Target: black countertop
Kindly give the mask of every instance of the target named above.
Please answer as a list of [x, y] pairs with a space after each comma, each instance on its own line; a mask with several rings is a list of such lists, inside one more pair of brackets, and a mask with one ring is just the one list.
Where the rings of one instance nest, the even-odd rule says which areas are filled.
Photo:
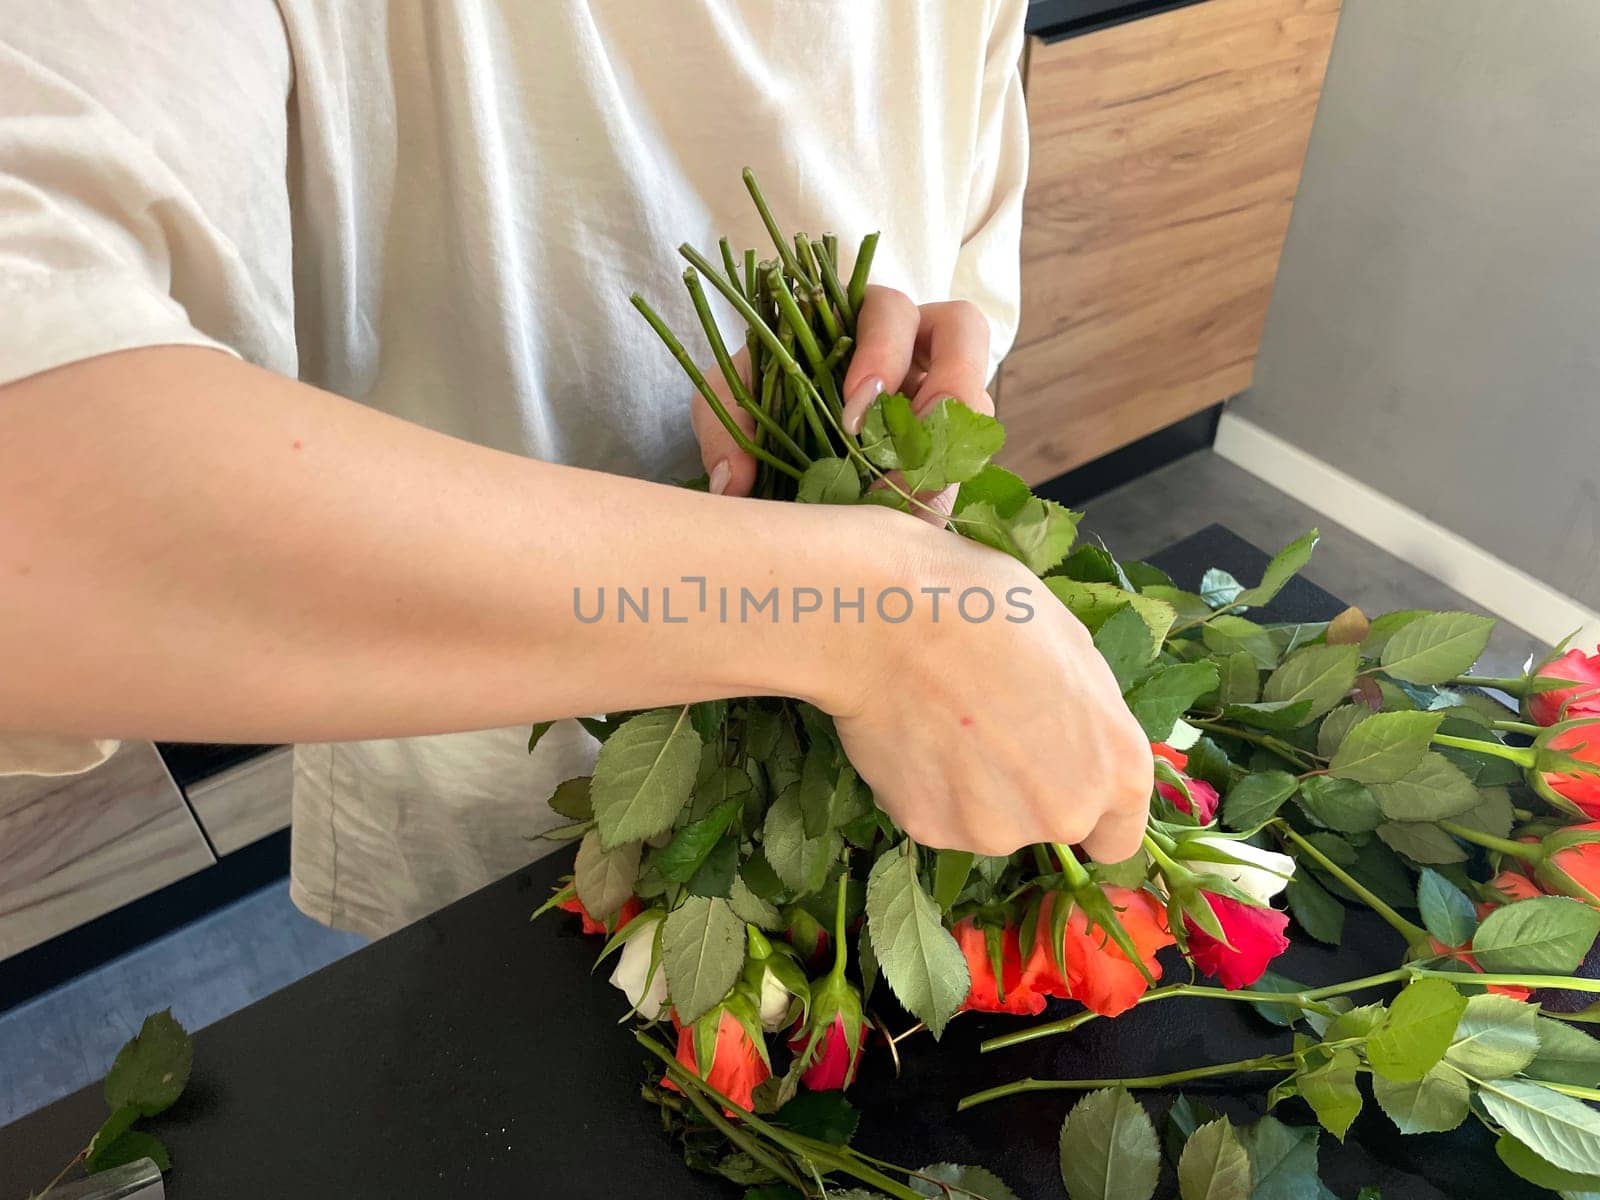
[[[198, 1033], [191, 1087], [175, 1108], [151, 1124], [174, 1153], [166, 1193], [174, 1200], [563, 1196], [569, 1200], [736, 1197], [739, 1189], [687, 1171], [659, 1130], [656, 1112], [637, 1098], [646, 1060], [618, 1021], [627, 1003], [592, 966], [599, 945], [562, 915], [527, 921], [570, 861], [565, 854], [543, 860]], [[1058, 1038], [979, 1057], [976, 1042], [1019, 1024], [1007, 1016], [961, 1017], [938, 1050], [913, 1038], [903, 1048], [904, 1077], [895, 1082], [882, 1049], [870, 1055], [853, 1097], [863, 1110], [862, 1148], [909, 1166], [947, 1159], [989, 1165], [1026, 1200], [1060, 1200], [1056, 1137], [1070, 1098], [1052, 1094], [999, 1102], [956, 1116], [953, 1101], [967, 1092], [1020, 1076], [1092, 1077], [1149, 1073], [1281, 1050], [1290, 1040], [1242, 1004], [1166, 1001]], [[1322, 1137], [1323, 1178], [1345, 1200], [1370, 1183], [1389, 1200], [1529, 1200], [1542, 1195], [1498, 1166], [1486, 1131], [1471, 1121], [1453, 1134], [1402, 1138], [1371, 1102], [1343, 1146]], [[0, 1131], [0, 1196], [27, 1195], [71, 1159], [106, 1113], [97, 1088], [88, 1088]], [[1397, 937], [1371, 913], [1352, 911], [1339, 951], [1299, 941], [1276, 966], [1284, 975], [1315, 985], [1389, 969], [1402, 950]], [[1215, 525], [1156, 557], [1159, 564], [1191, 587], [1209, 565], [1254, 578], [1266, 561], [1262, 553]], [[1295, 580], [1273, 606], [1279, 619], [1327, 619], [1343, 605], [1304, 580]], [[1235, 1089], [1190, 1087], [1241, 1120], [1263, 1109], [1265, 1083]], [[1295, 1124], [1311, 1122], [1308, 1110], [1291, 1100], [1277, 1114]], [[1165, 1108], [1171, 1094], [1143, 1093], [1151, 1109]], [[1160, 1195], [1176, 1196], [1169, 1170]]]
[[1027, 32], [1050, 41], [1055, 41], [1198, 3], [1203, 0], [1030, 0], [1026, 24]]

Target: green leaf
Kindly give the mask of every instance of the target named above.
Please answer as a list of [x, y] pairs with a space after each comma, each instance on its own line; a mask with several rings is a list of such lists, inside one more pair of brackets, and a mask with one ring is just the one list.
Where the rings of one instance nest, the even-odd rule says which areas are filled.
[[1376, 831], [1386, 845], [1417, 863], [1448, 864], [1467, 861], [1468, 855], [1450, 835], [1433, 824], [1424, 822], [1386, 822]]
[[875, 465], [885, 470], [898, 470], [908, 467], [920, 467], [926, 462], [932, 448], [931, 432], [916, 416], [909, 398], [902, 393], [889, 393], [881, 396], [870, 406], [863, 420], [860, 445], [865, 457]]
[[1218, 658], [1238, 653], [1246, 654], [1260, 669], [1271, 670], [1278, 665], [1279, 651], [1270, 634], [1265, 628], [1244, 618], [1230, 615], [1212, 617], [1202, 629], [1202, 639], [1205, 646]]
[[89, 1174], [104, 1169], [103, 1162], [112, 1146], [128, 1131], [141, 1114], [137, 1105], [129, 1104], [121, 1107], [110, 1114], [92, 1137], [86, 1150], [85, 1169]]
[[1165, 1153], [1175, 1167], [1181, 1160], [1182, 1151], [1187, 1141], [1201, 1126], [1223, 1118], [1223, 1114], [1204, 1102], [1196, 1101], [1181, 1092], [1168, 1110], [1163, 1140]]
[[1502, 787], [1479, 788], [1480, 802], [1476, 807], [1455, 817], [1453, 823], [1496, 837], [1504, 838], [1510, 834], [1515, 822], [1513, 807], [1508, 790]]
[[689, 707], [652, 710], [631, 718], [606, 740], [599, 753], [589, 790], [603, 845], [608, 849], [628, 842], [649, 840], [669, 828], [691, 796], [700, 763], [702, 741], [689, 720]]
[[1267, 1115], [1240, 1131], [1240, 1138], [1250, 1156], [1255, 1185], [1252, 1200], [1313, 1200], [1317, 1196], [1318, 1178], [1317, 1151], [1320, 1131], [1315, 1127], [1291, 1127]]
[[807, 752], [804, 760], [798, 795], [804, 833], [807, 838], [819, 838], [831, 828], [835, 788], [841, 773], [835, 761], [831, 747], [822, 742], [814, 742]]
[[938, 905], [923, 889], [918, 877], [916, 847], [908, 842], [880, 857], [869, 875], [866, 906], [872, 945], [882, 974], [905, 1009], [926, 1024], [937, 1040], [966, 997], [971, 983], [964, 955], [952, 935], [944, 927]]
[[1508, 996], [1486, 993], [1470, 997], [1444, 1061], [1468, 1075], [1478, 1079], [1506, 1078], [1522, 1071], [1535, 1059], [1539, 1049], [1536, 1008]]
[[1225, 1118], [1201, 1126], [1186, 1142], [1177, 1167], [1181, 1200], [1252, 1200], [1253, 1181], [1249, 1156]]
[[1359, 1059], [1353, 1049], [1343, 1048], [1333, 1052], [1327, 1063], [1309, 1071], [1303, 1071], [1298, 1075], [1299, 1094], [1311, 1106], [1321, 1125], [1341, 1141], [1361, 1111], [1363, 1100], [1357, 1081]]
[[1467, 672], [1484, 652], [1496, 624], [1494, 619], [1468, 613], [1438, 613], [1424, 616], [1406, 623], [1388, 638], [1380, 660], [1385, 671], [1396, 679], [1422, 685], [1443, 683]]
[[1535, 1021], [1540, 1044], [1537, 1055], [1527, 1068], [1527, 1075], [1541, 1081], [1591, 1087], [1600, 1079], [1600, 1041], [1564, 1022], [1541, 1016]]
[[1418, 905], [1424, 924], [1430, 933], [1447, 947], [1458, 947], [1467, 945], [1477, 928], [1476, 910], [1469, 897], [1432, 868], [1422, 870], [1418, 886]]
[[1466, 1007], [1466, 1000], [1450, 983], [1440, 979], [1418, 979], [1413, 981], [1393, 1000], [1383, 1021], [1370, 1036], [1366, 1048], [1367, 1058], [1374, 1070], [1391, 1080], [1402, 1082], [1420, 1080], [1442, 1059], [1451, 1042], [1458, 1022]]
[[841, 846], [840, 834], [831, 828], [818, 838], [808, 838], [805, 833], [804, 814], [799, 798], [799, 786], [787, 788], [768, 809], [763, 828], [763, 847], [766, 858], [779, 879], [798, 897], [814, 893], [824, 885], [830, 867], [837, 860]]
[[1530, 1082], [1510, 1079], [1483, 1081], [1478, 1088], [1478, 1098], [1493, 1119], [1547, 1162], [1561, 1169], [1584, 1175], [1600, 1175], [1600, 1114], [1579, 1101]]
[[1213, 609], [1224, 608], [1234, 604], [1245, 589], [1230, 573], [1219, 568], [1211, 568], [1206, 571], [1202, 577], [1199, 594]]
[[1418, 767], [1429, 750], [1430, 743], [1444, 717], [1444, 713], [1394, 712], [1375, 714], [1350, 730], [1330, 763], [1330, 772], [1337, 777], [1367, 784], [1394, 782], [1404, 778]]
[[1021, 479], [992, 464], [961, 486], [954, 507], [955, 523], [961, 534], [1020, 560], [1037, 576], [1056, 568], [1072, 548], [1081, 516], [1054, 502], [1033, 496]]
[[1440, 1064], [1427, 1072], [1420, 1080], [1395, 1081], [1376, 1073], [1372, 1078], [1374, 1097], [1402, 1134], [1445, 1132], [1457, 1128], [1468, 1116], [1470, 1104], [1470, 1089], [1466, 1080], [1454, 1068]]
[[1308, 872], [1298, 871], [1287, 884], [1286, 895], [1291, 914], [1304, 931], [1317, 940], [1329, 945], [1339, 946], [1342, 941], [1346, 912], [1342, 903], [1326, 891]]
[[1251, 607], [1262, 607], [1274, 599], [1286, 584], [1307, 565], [1320, 538], [1319, 530], [1313, 529], [1281, 550], [1270, 562], [1259, 585], [1247, 590], [1238, 597], [1238, 602]]
[[705, 745], [710, 746], [718, 744], [725, 731], [729, 709], [728, 701], [723, 699], [695, 703], [690, 706], [690, 720]]
[[735, 881], [740, 849], [740, 841], [737, 834], [728, 834], [716, 843], [698, 869], [684, 886], [690, 895], [711, 898], [730, 899]]
[[626, 843], [610, 851], [603, 850], [598, 832], [591, 829], [581, 841], [574, 866], [574, 885], [579, 899], [592, 918], [605, 923], [614, 917], [631, 896], [639, 874], [641, 844], [637, 842]]
[[1153, 1126], [1144, 1108], [1123, 1088], [1092, 1091], [1074, 1106], [1062, 1126], [1059, 1143], [1062, 1180], [1071, 1200], [1149, 1200], [1155, 1193], [1160, 1167], [1160, 1151]]
[[527, 746], [528, 753], [532, 754], [539, 743], [554, 725], [556, 721], [546, 721], [533, 724], [531, 728]]
[[1083, 583], [1060, 576], [1052, 576], [1044, 581], [1047, 587], [1092, 633], [1096, 632], [1117, 612], [1125, 606], [1132, 606], [1150, 630], [1152, 655], [1159, 650], [1176, 619], [1176, 611], [1165, 602], [1125, 590], [1111, 584]]
[[803, 503], [843, 505], [855, 503], [861, 496], [861, 482], [854, 466], [846, 459], [825, 457], [816, 460], [804, 471], [798, 483], [796, 499]]
[[1301, 781], [1298, 801], [1301, 807], [1314, 822], [1327, 828], [1344, 833], [1362, 833], [1374, 831], [1383, 821], [1383, 814], [1376, 797], [1366, 786], [1356, 782], [1323, 775]]
[[189, 1079], [193, 1058], [193, 1046], [189, 1035], [168, 1009], [147, 1016], [137, 1034], [121, 1047], [105, 1080], [104, 1095], [108, 1108], [113, 1112], [131, 1105], [144, 1117], [154, 1116], [170, 1107], [182, 1093]]
[[1503, 1135], [1497, 1140], [1495, 1148], [1498, 1157], [1517, 1176], [1542, 1188], [1559, 1192], [1564, 1196], [1600, 1193], [1600, 1175], [1591, 1174], [1587, 1175], [1564, 1170], [1549, 1163], [1526, 1145], [1510, 1135]]
[[686, 1025], [697, 1021], [726, 996], [737, 980], [745, 959], [745, 926], [725, 899], [689, 897], [667, 916], [662, 932], [662, 959], [670, 995], [679, 1020]]
[[1253, 704], [1236, 704], [1225, 706], [1222, 719], [1257, 728], [1278, 732], [1287, 732], [1297, 729], [1307, 722], [1311, 704], [1307, 700], [1262, 702]]
[[1361, 646], [1363, 656], [1367, 658], [1380, 658], [1389, 640], [1406, 625], [1431, 614], [1429, 610], [1404, 610], [1382, 615], [1372, 620], [1370, 628]]
[[842, 1090], [824, 1091], [807, 1091], [799, 1093], [780, 1108], [770, 1119], [771, 1123], [805, 1136], [835, 1146], [845, 1146], [852, 1140], [859, 1122], [859, 1113], [846, 1098]]
[[1128, 605], [1114, 613], [1094, 635], [1094, 644], [1111, 669], [1121, 692], [1126, 692], [1155, 656], [1149, 628], [1132, 606]]
[[923, 1167], [919, 1173], [909, 1181], [912, 1190], [923, 1196], [945, 1200], [953, 1196], [965, 1200], [1018, 1200], [1016, 1193], [991, 1172], [981, 1167], [941, 1163]]
[[941, 850], [935, 853], [934, 890], [934, 899], [943, 911], [948, 912], [961, 894], [971, 874], [976, 857], [971, 851]]
[[[1282, 1028], [1290, 1028], [1303, 1018], [1304, 1012], [1299, 1006], [1281, 1001], [1252, 1000], [1249, 1005], [1267, 1021]], [[1305, 985], [1269, 969], [1264, 971], [1256, 983], [1246, 986], [1245, 990], [1267, 993], [1292, 993], [1305, 990]]]
[[1391, 782], [1375, 782], [1370, 785], [1386, 817], [1399, 821], [1435, 821], [1449, 819], [1476, 808], [1482, 799], [1469, 778], [1447, 758], [1432, 751], [1425, 753], [1420, 763], [1402, 779]]
[[1175, 724], [1198, 698], [1217, 687], [1218, 678], [1215, 666], [1208, 662], [1180, 664], [1159, 669], [1130, 691], [1127, 697], [1128, 706], [1149, 738], [1154, 741], [1163, 741], [1170, 736]]
[[785, 929], [785, 924], [779, 911], [767, 901], [754, 893], [741, 875], [736, 875], [731, 884], [728, 900], [731, 908], [741, 920], [767, 932], [776, 932]]
[[1294, 776], [1282, 771], [1268, 771], [1244, 776], [1227, 794], [1223, 804], [1223, 820], [1230, 828], [1242, 832], [1253, 832], [1273, 818], [1281, 807], [1297, 790], [1299, 783]]
[[1322, 758], [1332, 758], [1351, 730], [1363, 720], [1374, 714], [1365, 704], [1352, 703], [1336, 707], [1326, 718], [1318, 730], [1317, 753]]
[[1472, 951], [1479, 964], [1489, 973], [1568, 974], [1577, 968], [1600, 933], [1600, 912], [1576, 900], [1545, 896], [1520, 901], [1494, 910], [1486, 916], [1473, 939]]
[[1220, 681], [1219, 688], [1219, 702], [1225, 706], [1254, 704], [1260, 700], [1260, 672], [1254, 660], [1248, 653], [1236, 652], [1219, 660]]
[[159, 1171], [166, 1172], [171, 1166], [170, 1156], [164, 1144], [151, 1134], [137, 1130], [128, 1130], [108, 1143], [101, 1149], [92, 1162], [86, 1160], [85, 1165], [86, 1172], [92, 1174], [101, 1172], [146, 1158], [151, 1159]]
[[1314, 719], [1331, 711], [1346, 698], [1354, 684], [1359, 665], [1359, 647], [1315, 645], [1296, 650], [1268, 679], [1263, 692], [1263, 699], [1269, 702], [1295, 703], [1309, 700], [1310, 710], [1306, 720]]
[[548, 801], [549, 808], [575, 822], [587, 822], [593, 820], [593, 810], [590, 795], [590, 777], [580, 777], [567, 780], [558, 785]]
[[[1004, 429], [995, 418], [978, 413], [952, 397], [942, 401], [921, 417], [920, 424], [927, 437], [912, 434], [911, 427], [903, 422], [904, 410], [889, 397], [879, 402], [893, 447], [892, 458], [901, 472], [906, 490], [914, 494], [936, 492], [971, 479], [978, 475], [1004, 443]], [[877, 432], [864, 424], [864, 453]]]
[[1387, 1010], [1382, 1003], [1373, 1003], [1349, 1009], [1333, 1018], [1323, 1033], [1324, 1042], [1333, 1042], [1355, 1038], [1366, 1038], [1384, 1020]]

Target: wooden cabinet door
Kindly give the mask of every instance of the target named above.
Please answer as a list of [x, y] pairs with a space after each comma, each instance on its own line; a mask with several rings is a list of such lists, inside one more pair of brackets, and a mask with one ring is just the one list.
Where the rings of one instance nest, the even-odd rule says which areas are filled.
[[183, 797], [151, 743], [125, 742], [104, 765], [81, 775], [58, 777], [16, 776], [0, 778], [0, 958], [8, 957], [211, 865], [215, 860]]
[[1340, 0], [1211, 0], [1052, 45], [1032, 45], [1027, 83], [1033, 153], [1022, 240], [1022, 317], [1018, 339], [1002, 371], [1000, 411], [1010, 434], [1000, 460], [1032, 483], [1050, 478], [1239, 392], [1248, 386], [1340, 8]]

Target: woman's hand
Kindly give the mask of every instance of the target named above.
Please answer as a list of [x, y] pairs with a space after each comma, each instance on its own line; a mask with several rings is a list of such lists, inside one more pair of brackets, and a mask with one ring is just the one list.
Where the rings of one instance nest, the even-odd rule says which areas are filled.
[[[895, 289], [869, 285], [858, 320], [851, 365], [845, 378], [843, 423], [849, 432], [858, 432], [869, 405], [884, 391], [909, 394], [919, 416], [946, 397], [953, 397], [979, 413], [994, 415], [994, 405], [986, 389], [990, 339], [988, 322], [976, 305], [961, 300], [919, 305]], [[741, 450], [700, 395], [692, 399], [691, 418], [713, 494], [748, 496], [756, 475], [755, 460]], [[728, 411], [748, 435], [755, 432], [754, 420], [736, 404], [719, 372], [712, 371], [707, 377]], [[953, 490], [922, 498], [929, 507], [948, 515], [954, 498]], [[742, 350], [734, 360], [748, 381], [749, 354]]]
[[[899, 516], [912, 535], [900, 539], [907, 552], [902, 585], [916, 597], [913, 619], [872, 629], [865, 655], [840, 667], [850, 691], [826, 701], [848, 754], [880, 804], [910, 836], [927, 845], [1001, 855], [1035, 842], [1081, 843], [1099, 862], [1121, 861], [1139, 850], [1154, 780], [1150, 746], [1086, 629], [1027, 569], [1006, 555], [962, 539], [928, 531], [924, 537]], [[986, 594], [994, 599], [994, 613], [985, 621], [969, 620], [987, 608]], [[969, 588], [983, 594], [958, 607]]]

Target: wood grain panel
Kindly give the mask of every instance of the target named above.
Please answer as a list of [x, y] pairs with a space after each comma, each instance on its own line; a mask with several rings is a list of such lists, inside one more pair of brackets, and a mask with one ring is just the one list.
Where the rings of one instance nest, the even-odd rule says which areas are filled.
[[226, 855], [289, 826], [291, 817], [291, 796], [293, 777], [293, 750], [285, 747], [250, 760], [188, 787], [188, 801], [218, 855]]
[[1031, 482], [1049, 478], [1236, 393], [1248, 385], [1340, 9], [1339, 0], [1212, 0], [1054, 45], [1032, 47], [1027, 86], [1034, 157], [1023, 219], [1022, 326], [1001, 374], [1009, 441], [1000, 459]]
[[104, 765], [82, 775], [53, 778], [22, 776], [0, 778], [0, 958], [10, 956], [212, 864], [214, 859], [179, 790], [152, 744], [127, 741]]

